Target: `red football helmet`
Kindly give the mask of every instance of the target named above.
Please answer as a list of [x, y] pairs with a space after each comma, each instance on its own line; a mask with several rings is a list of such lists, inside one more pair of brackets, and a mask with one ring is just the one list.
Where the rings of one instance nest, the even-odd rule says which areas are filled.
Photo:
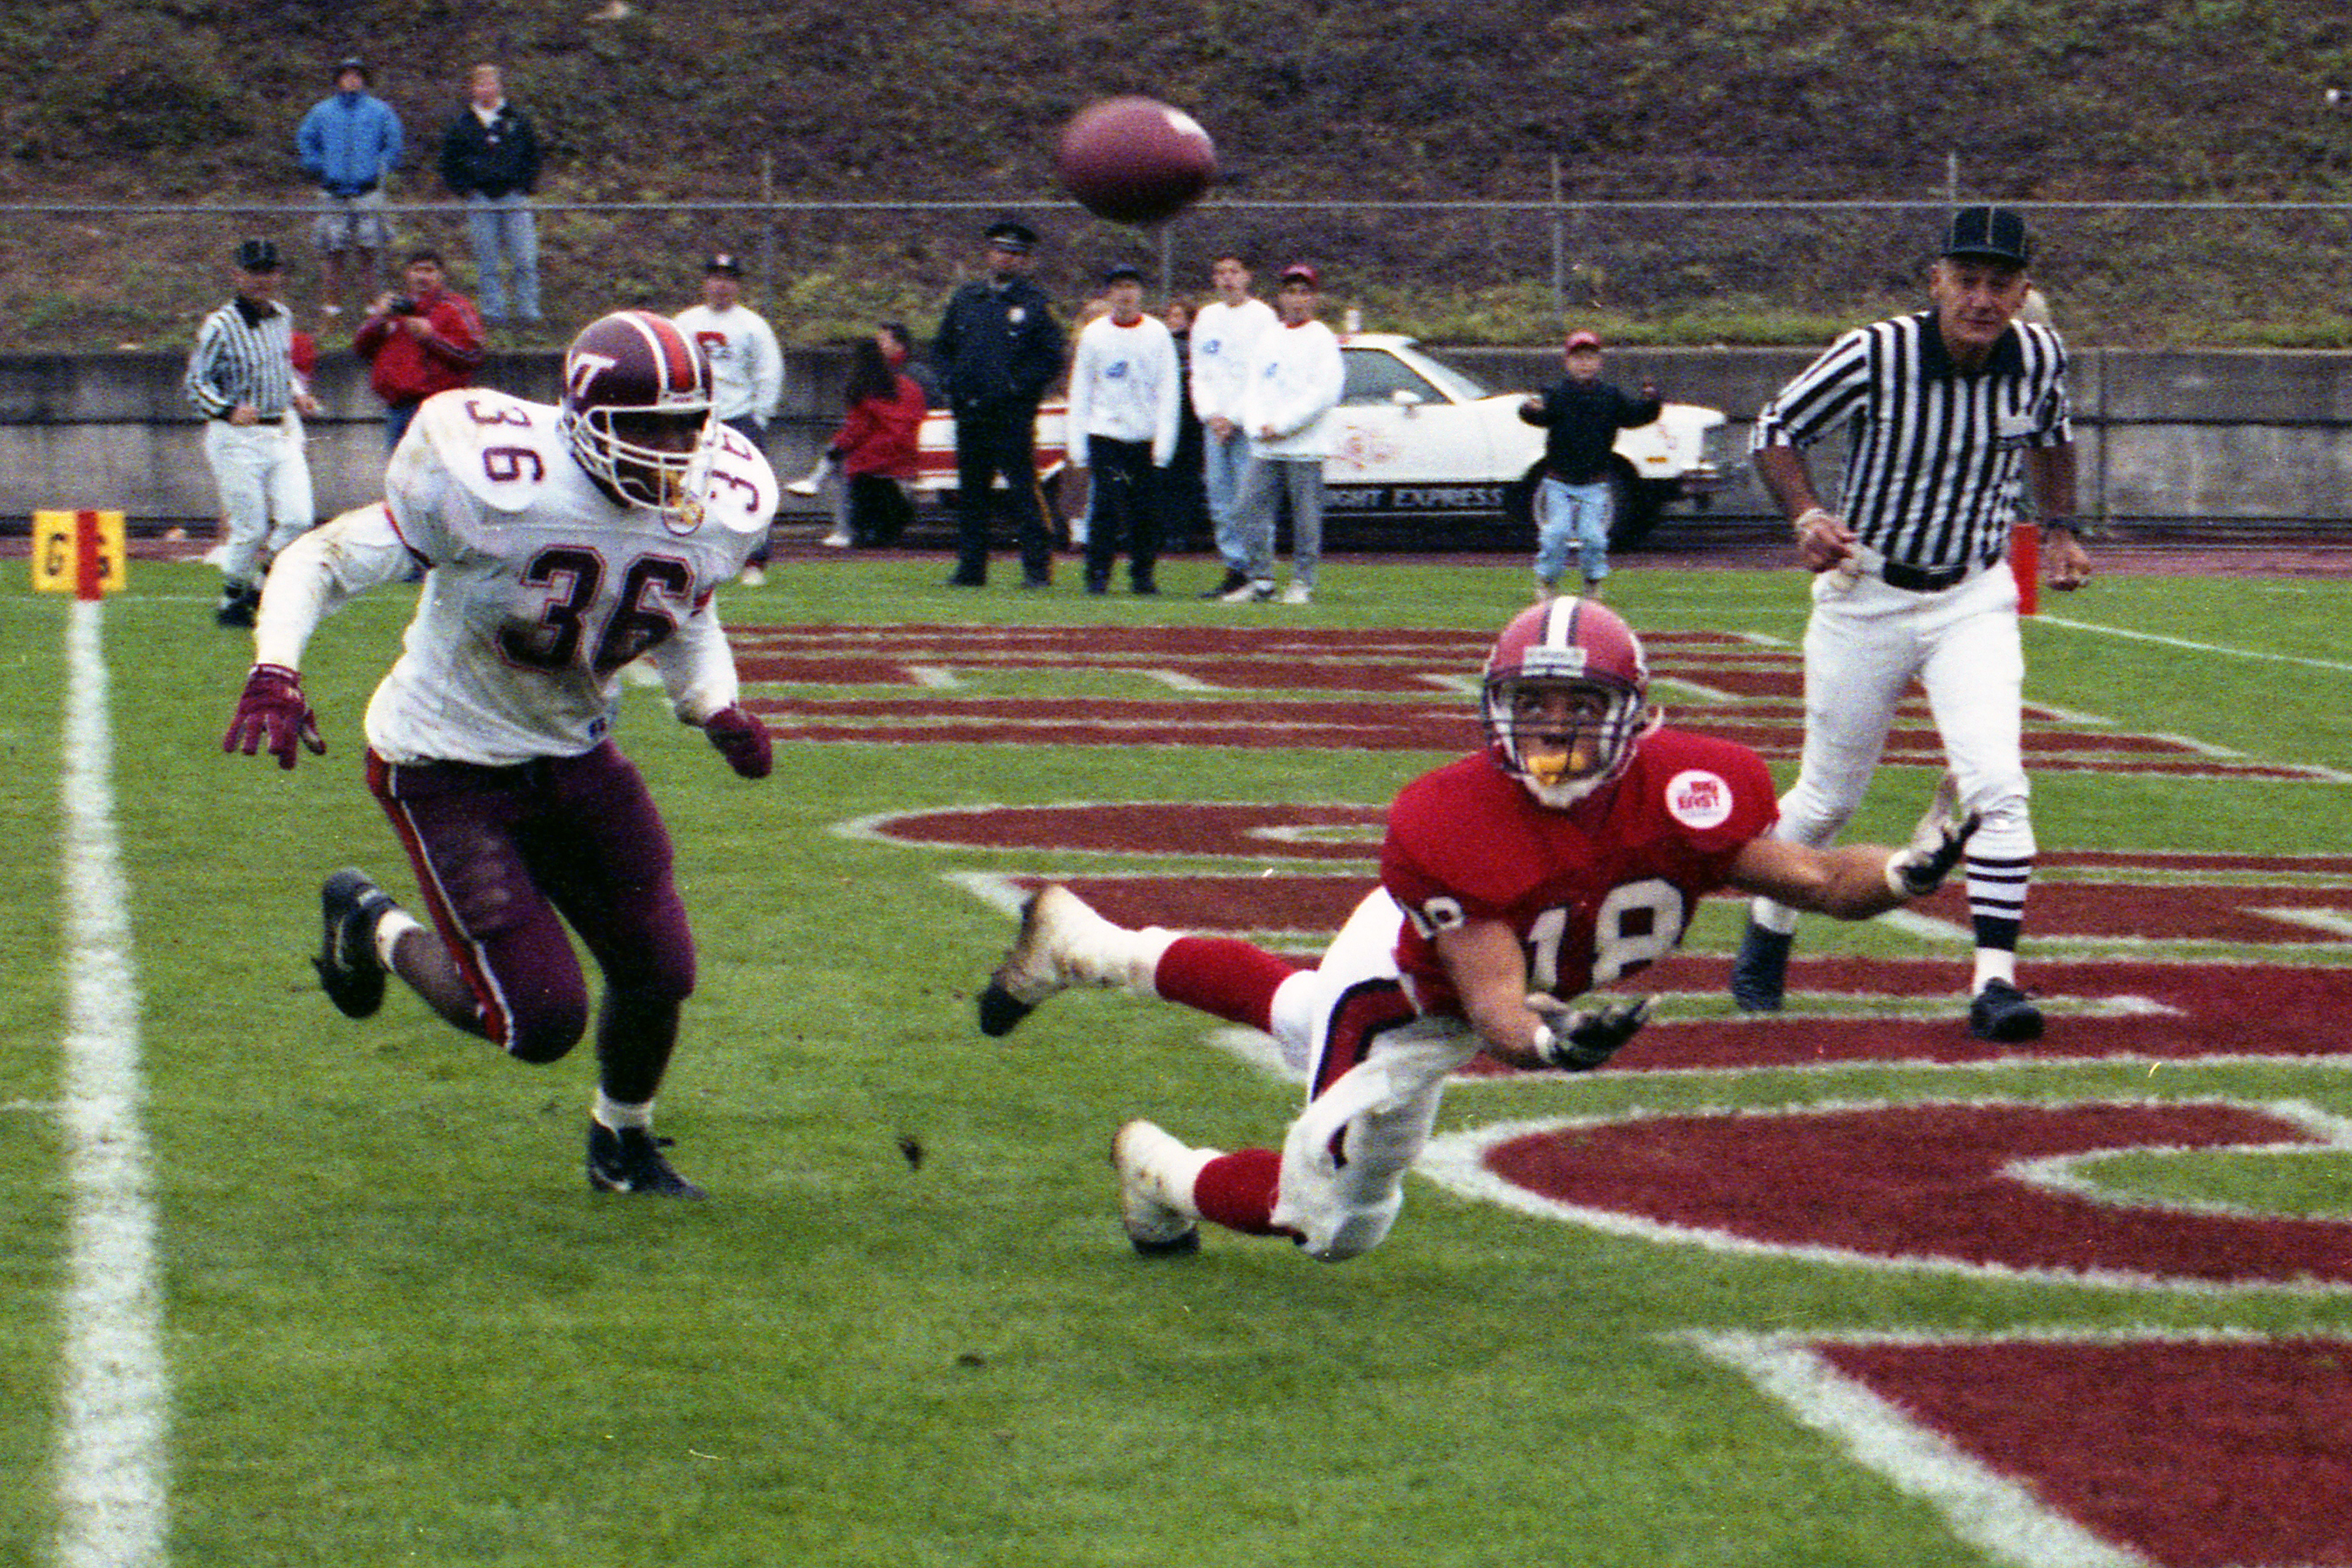
[[604, 315], [581, 331], [566, 352], [560, 425], [577, 460], [607, 491], [621, 500], [667, 510], [683, 504], [687, 475], [704, 456], [715, 435], [710, 369], [701, 348], [667, 318], [648, 311], [628, 310]]
[[1590, 599], [1560, 596], [1518, 613], [1500, 634], [1486, 665], [1481, 715], [1492, 761], [1548, 806], [1566, 807], [1617, 777], [1628, 765], [1639, 741], [1658, 721], [1646, 705], [1647, 664], [1640, 640], [1618, 614]]

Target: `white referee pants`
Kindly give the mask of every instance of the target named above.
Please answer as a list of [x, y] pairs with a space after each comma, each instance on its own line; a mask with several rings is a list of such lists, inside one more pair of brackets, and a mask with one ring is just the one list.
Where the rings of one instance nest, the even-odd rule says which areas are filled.
[[290, 418], [241, 426], [218, 419], [206, 423], [203, 448], [218, 487], [226, 534], [222, 559], [224, 576], [232, 583], [255, 584], [265, 556], [272, 557], [315, 522], [314, 498], [299, 427]]
[[[1923, 689], [1964, 809], [1979, 811], [1983, 823], [1968, 847], [1969, 860], [2024, 863], [2035, 854], [2021, 751], [2022, 657], [2016, 581], [2005, 563], [1997, 562], [1941, 594], [1913, 593], [1890, 586], [1875, 574], [1878, 557], [1865, 552], [1869, 570], [1850, 582], [1835, 573], [1818, 574], [1813, 582], [1814, 606], [1804, 642], [1805, 738], [1799, 778], [1782, 798], [1775, 837], [1818, 847], [1831, 842], [1859, 806], [1880, 758], [1899, 702], [1915, 678]], [[1794, 930], [1796, 912], [1760, 898], [1752, 908], [1758, 921], [1779, 931]]]

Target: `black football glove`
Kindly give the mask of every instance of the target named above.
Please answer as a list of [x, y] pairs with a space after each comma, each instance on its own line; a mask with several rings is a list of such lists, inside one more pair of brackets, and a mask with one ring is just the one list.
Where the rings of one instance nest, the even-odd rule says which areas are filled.
[[1547, 1065], [1569, 1072], [1591, 1071], [1603, 1066], [1646, 1022], [1656, 998], [1653, 997], [1612, 1001], [1591, 1009], [1572, 1009], [1554, 996], [1539, 994], [1528, 996], [1527, 1005], [1543, 1018], [1549, 1036], [1538, 1047]]
[[1957, 820], [1957, 781], [1947, 772], [1927, 811], [1922, 816], [1907, 847], [1889, 858], [1885, 874], [1890, 889], [1906, 899], [1918, 899], [1935, 892], [1963, 857], [1968, 840], [1981, 824], [1980, 815], [1972, 811]]

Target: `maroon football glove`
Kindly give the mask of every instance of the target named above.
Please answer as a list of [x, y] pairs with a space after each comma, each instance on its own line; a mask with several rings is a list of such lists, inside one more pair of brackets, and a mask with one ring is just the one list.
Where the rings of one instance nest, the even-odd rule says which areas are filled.
[[223, 744], [224, 752], [240, 752], [249, 756], [266, 742], [266, 750], [277, 758], [282, 770], [295, 767], [299, 745], [320, 756], [328, 750], [293, 669], [272, 664], [257, 664], [251, 669]]
[[712, 714], [704, 724], [705, 734], [736, 773], [748, 779], [764, 779], [772, 769], [772, 736], [762, 721], [733, 704]]

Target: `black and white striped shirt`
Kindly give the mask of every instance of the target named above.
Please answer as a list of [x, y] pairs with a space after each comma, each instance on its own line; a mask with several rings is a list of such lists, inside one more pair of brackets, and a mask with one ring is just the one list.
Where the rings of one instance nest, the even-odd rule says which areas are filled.
[[2072, 442], [2066, 351], [2055, 331], [2019, 321], [1998, 342], [1981, 372], [1964, 375], [1954, 367], [1930, 310], [1873, 323], [1846, 333], [1780, 392], [1757, 417], [1750, 450], [1774, 446], [1808, 447], [1843, 427], [1852, 436], [1839, 511], [1862, 542], [1895, 563], [1931, 570], [1994, 562], [2003, 553], [2019, 509], [2021, 451], [2027, 447], [2056, 447]]
[[281, 304], [272, 303], [257, 321], [253, 306], [237, 298], [213, 313], [200, 326], [183, 385], [190, 401], [205, 418], [225, 418], [239, 404], [252, 405], [262, 422], [272, 422], [283, 415], [294, 397], [291, 312]]

